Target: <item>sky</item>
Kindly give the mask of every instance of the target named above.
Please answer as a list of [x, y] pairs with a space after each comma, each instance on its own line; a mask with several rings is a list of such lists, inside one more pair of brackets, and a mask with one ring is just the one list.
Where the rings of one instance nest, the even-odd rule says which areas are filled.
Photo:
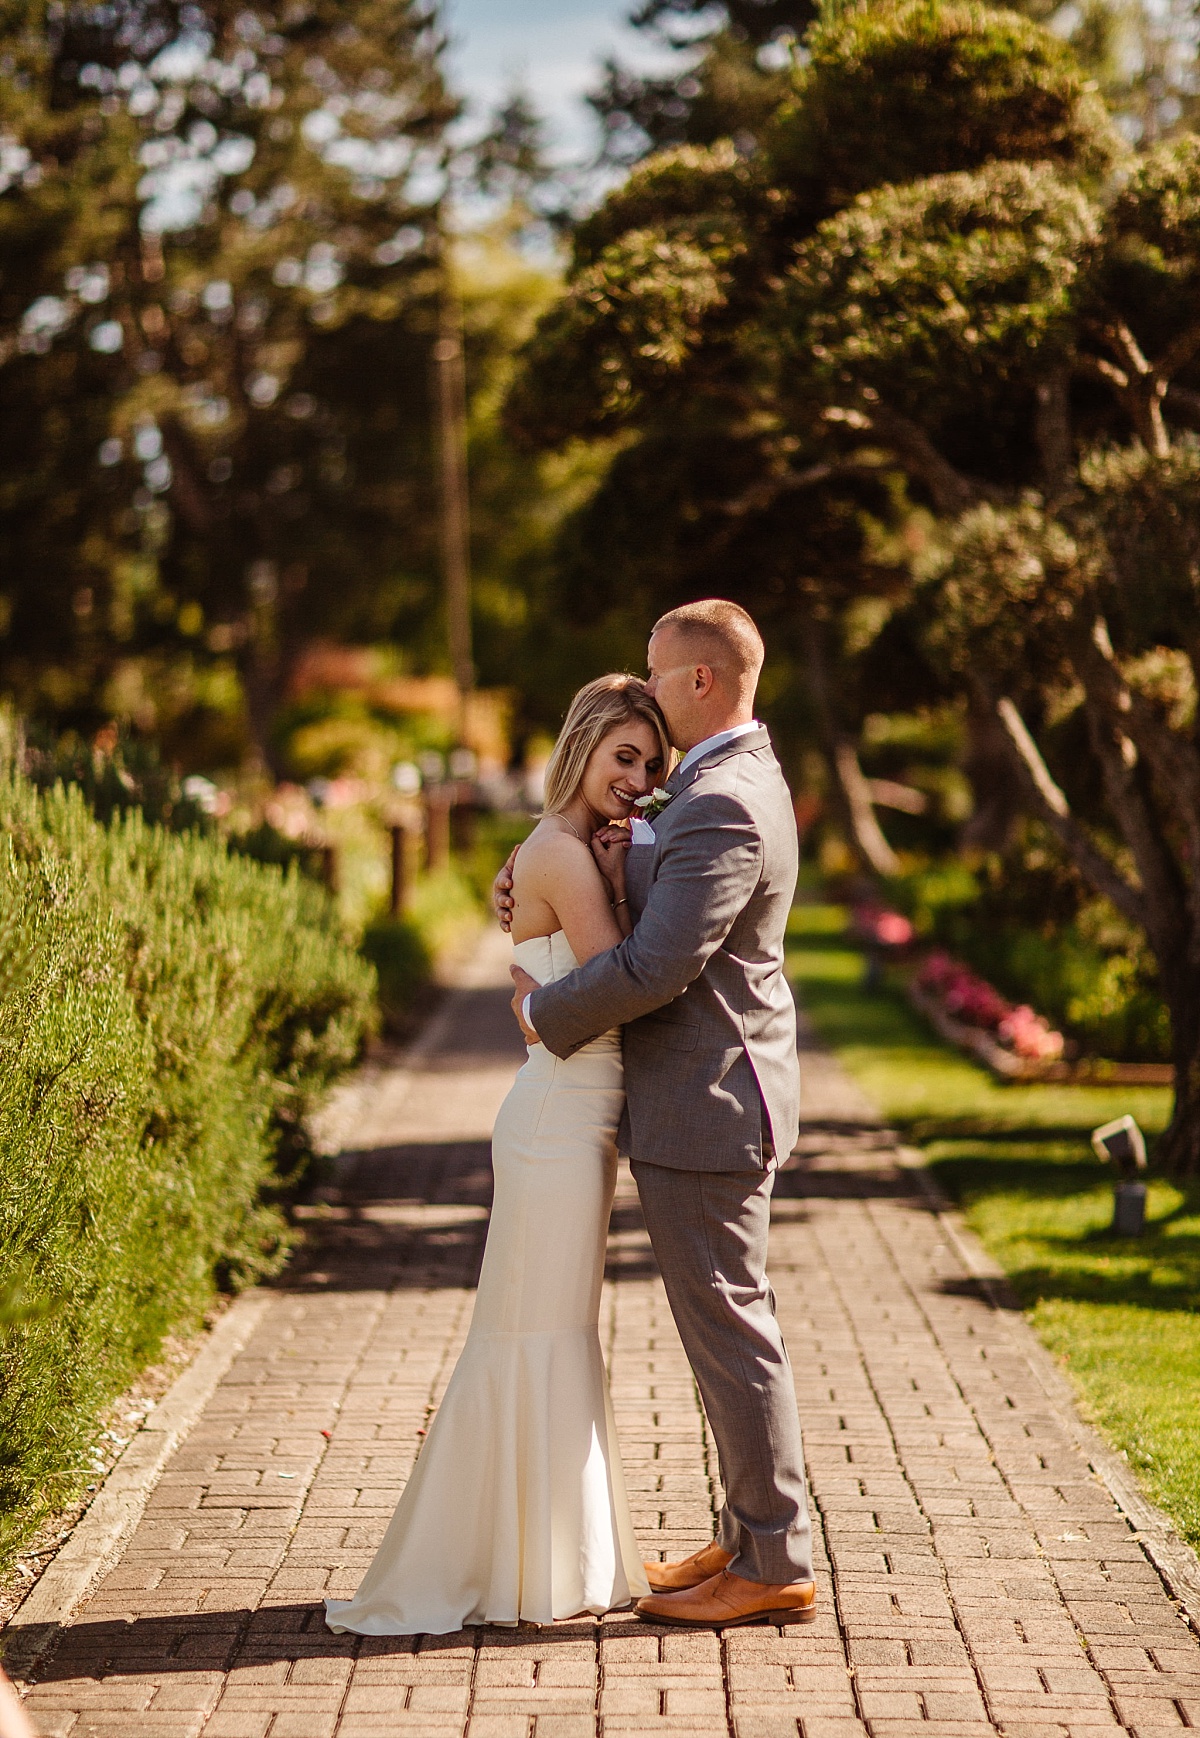
[[452, 39], [449, 60], [451, 74], [459, 91], [484, 114], [516, 84], [522, 84], [550, 125], [555, 154], [575, 158], [586, 155], [595, 138], [582, 95], [596, 84], [602, 59], [611, 52], [630, 65], [652, 66], [657, 58], [644, 36], [623, 24], [635, 0], [444, 0], [443, 13]]

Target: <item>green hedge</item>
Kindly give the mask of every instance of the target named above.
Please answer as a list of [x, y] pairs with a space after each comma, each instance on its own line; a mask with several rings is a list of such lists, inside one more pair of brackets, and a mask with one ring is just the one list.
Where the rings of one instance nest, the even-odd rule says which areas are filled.
[[0, 1561], [43, 1513], [67, 1501], [87, 1480], [88, 1452], [104, 1409], [172, 1331], [195, 1325], [218, 1288], [237, 1288], [281, 1268], [291, 1241], [277, 1195], [304, 1160], [304, 1116], [331, 1080], [354, 1061], [373, 1012], [374, 972], [343, 939], [325, 893], [302, 877], [231, 855], [219, 840], [152, 827], [136, 812], [99, 824], [75, 788], [40, 793], [23, 777], [0, 773], [0, 1414]]

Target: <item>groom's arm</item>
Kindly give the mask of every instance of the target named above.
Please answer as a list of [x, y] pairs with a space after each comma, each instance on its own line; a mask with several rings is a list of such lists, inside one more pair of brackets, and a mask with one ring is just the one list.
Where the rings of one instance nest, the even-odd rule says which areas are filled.
[[657, 874], [644, 909], [631, 936], [562, 979], [532, 992], [529, 1015], [541, 1041], [557, 1056], [567, 1057], [592, 1038], [671, 1002], [699, 976], [710, 956], [719, 948], [759, 883], [762, 849], [758, 830], [743, 805], [725, 794], [695, 796], [675, 818], [662, 847]]

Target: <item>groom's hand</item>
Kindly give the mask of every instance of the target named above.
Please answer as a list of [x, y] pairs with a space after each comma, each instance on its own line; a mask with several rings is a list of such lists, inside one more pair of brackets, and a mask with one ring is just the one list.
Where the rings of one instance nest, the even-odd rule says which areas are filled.
[[513, 1012], [528, 1044], [535, 1044], [540, 1042], [538, 1035], [526, 1022], [523, 1012], [523, 1003], [526, 996], [539, 987], [538, 981], [516, 964], [512, 964], [509, 968], [515, 987], [512, 1003]]
[[514, 905], [512, 893], [513, 883], [513, 866], [519, 847], [515, 847], [496, 876], [493, 885], [493, 906], [497, 920], [504, 931], [510, 932]]

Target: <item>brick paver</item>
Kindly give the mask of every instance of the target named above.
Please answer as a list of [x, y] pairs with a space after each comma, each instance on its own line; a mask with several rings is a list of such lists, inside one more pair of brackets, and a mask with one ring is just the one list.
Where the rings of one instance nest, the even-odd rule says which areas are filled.
[[[807, 1628], [740, 1628], [721, 1635], [654, 1629], [628, 1616], [439, 1638], [372, 1640], [329, 1635], [319, 1599], [350, 1594], [371, 1557], [466, 1332], [489, 1202], [488, 1130], [520, 1056], [501, 985], [505, 955], [489, 940], [470, 988], [458, 990], [415, 1071], [381, 1078], [358, 1105], [354, 1153], [342, 1155], [338, 1183], [312, 1211], [313, 1247], [277, 1289], [261, 1324], [158, 1484], [128, 1549], [72, 1623], [29, 1698], [41, 1734], [75, 1738], [373, 1738], [588, 1738], [683, 1733], [720, 1738], [1094, 1738], [1108, 1730], [1152, 1738], [1200, 1725], [1200, 1646], [1042, 1388], [1010, 1318], [981, 1295], [864, 1101], [828, 1056], [805, 1054], [806, 1122], [798, 1160], [778, 1180], [771, 1266], [797, 1376], [817, 1519], [821, 1617]], [[715, 1455], [624, 1174], [613, 1222], [602, 1326], [636, 1521], [648, 1554], [684, 1554], [711, 1536]]]

